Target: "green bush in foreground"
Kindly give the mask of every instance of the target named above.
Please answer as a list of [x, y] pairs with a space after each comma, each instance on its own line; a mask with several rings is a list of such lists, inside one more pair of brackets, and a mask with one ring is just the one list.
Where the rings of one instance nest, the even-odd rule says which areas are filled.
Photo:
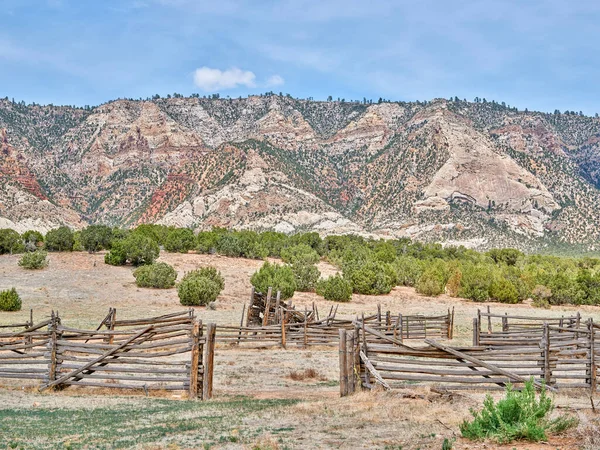
[[23, 254], [18, 263], [18, 265], [26, 269], [41, 269], [45, 268], [48, 264], [47, 259], [47, 251], [38, 250], [38, 251], [31, 252]]
[[348, 281], [338, 274], [337, 274], [326, 279], [322, 279], [317, 283], [316, 290], [316, 294], [323, 296], [326, 300], [342, 302], [347, 302], [351, 300], [352, 294], [352, 287]]
[[547, 439], [547, 433], [557, 433], [577, 425], [577, 419], [566, 416], [560, 416], [551, 420], [549, 416], [553, 409], [552, 399], [547, 396], [546, 390], [542, 389], [538, 397], [532, 380], [528, 380], [522, 391], [515, 391], [511, 385], [507, 386], [504, 399], [494, 403], [493, 398], [489, 395], [485, 398], [483, 409], [478, 412], [471, 410], [473, 421], [466, 420], [459, 426], [463, 437], [473, 440], [491, 439], [499, 443], [506, 443], [522, 439], [535, 442]]
[[163, 262], [142, 266], [141, 266], [132, 273], [136, 280], [136, 285], [139, 287], [144, 287], [164, 289], [170, 288], [174, 286], [177, 277], [177, 273], [173, 267]]
[[[177, 288], [181, 304], [187, 306], [199, 306], [206, 305], [211, 302], [216, 300], [224, 286], [223, 279], [220, 273], [213, 268], [205, 268], [187, 273], [179, 284]], [[212, 269], [210, 271], [205, 269]]]
[[22, 301], [15, 288], [8, 290], [0, 291], [0, 311], [19, 311], [22, 306]]
[[297, 287], [294, 274], [292, 270], [289, 266], [284, 266], [267, 262], [266, 261], [259, 270], [253, 274], [250, 281], [258, 292], [267, 293], [269, 287], [273, 287], [273, 292], [281, 291], [281, 299], [285, 300], [292, 297]]

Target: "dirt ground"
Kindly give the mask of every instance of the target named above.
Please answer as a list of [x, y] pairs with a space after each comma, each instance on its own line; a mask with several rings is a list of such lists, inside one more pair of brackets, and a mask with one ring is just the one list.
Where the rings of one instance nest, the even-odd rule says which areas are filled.
[[[389, 393], [363, 393], [347, 398], [339, 399], [337, 348], [296, 349], [235, 349], [219, 346], [216, 353], [214, 386], [216, 401], [242, 395], [258, 399], [301, 399], [272, 418], [269, 414], [246, 417], [244, 425], [261, 430], [255, 440], [258, 444], [223, 443], [211, 448], [371, 448], [393, 449], [441, 448], [443, 438], [458, 437], [460, 421], [469, 416], [469, 408], [481, 405], [484, 393], [467, 391], [448, 396], [431, 393], [427, 387]], [[104, 264], [102, 254], [77, 253], [51, 253], [49, 267], [40, 271], [28, 271], [17, 266], [18, 256], [0, 256], [0, 290], [16, 287], [23, 300], [23, 310], [14, 313], [0, 312], [0, 324], [21, 322], [28, 318], [30, 309], [34, 309], [34, 321], [41, 320], [53, 310], [58, 310], [64, 324], [76, 327], [96, 327], [106, 315], [109, 307], [117, 307], [117, 317], [123, 319], [158, 315], [182, 310], [175, 289], [161, 290], [136, 288], [131, 267], [115, 267]], [[216, 310], [197, 307], [195, 312], [206, 323], [239, 324], [243, 306], [250, 296], [250, 276], [262, 265], [261, 261], [231, 258], [216, 255], [174, 254], [163, 252], [159, 259], [174, 266], [181, 276], [187, 271], [210, 264], [221, 271], [225, 279], [225, 288], [218, 300]], [[431, 298], [418, 295], [410, 288], [395, 288], [389, 295], [379, 296], [354, 295], [351, 302], [339, 304], [338, 317], [351, 318], [362, 313], [373, 315], [379, 302], [383, 311], [406, 314], [442, 314], [455, 307], [455, 341], [459, 344], [471, 342], [472, 320], [478, 309], [488, 306], [445, 296]], [[96, 391], [84, 396], [74, 389], [51, 395], [41, 395], [30, 389], [15, 390], [13, 386], [0, 390], [0, 408], [30, 408], [34, 403], [39, 408], [83, 408], [146, 401], [143, 397], [115, 394], [101, 395]], [[524, 305], [491, 304], [493, 312], [558, 317], [580, 311], [583, 317], [592, 317], [600, 323], [600, 309], [592, 307], [556, 307], [546, 310]], [[583, 441], [572, 434], [566, 437], [553, 437], [549, 443], [501, 446], [489, 443], [473, 443], [457, 439], [454, 449], [485, 448], [520, 449], [579, 448]], [[575, 397], [560, 394], [556, 398], [558, 406], [581, 417], [580, 433], [595, 420], [586, 393], [576, 393]], [[312, 293], [296, 293], [292, 302], [301, 308], [315, 303], [323, 317], [333, 305]], [[314, 368], [319, 377], [305, 380], [293, 380], [290, 374]], [[336, 272], [336, 268], [320, 262], [320, 270], [325, 276]], [[274, 423], [282, 430], [274, 441], [268, 426]], [[166, 397], [180, 400], [183, 395], [175, 393]], [[166, 448], [157, 443], [155, 447], [143, 448]]]

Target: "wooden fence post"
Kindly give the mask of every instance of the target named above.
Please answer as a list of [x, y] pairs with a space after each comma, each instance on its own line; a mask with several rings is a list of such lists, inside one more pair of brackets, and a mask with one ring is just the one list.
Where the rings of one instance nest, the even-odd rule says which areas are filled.
[[286, 322], [287, 316], [286, 318], [287, 313], [284, 313], [281, 322], [281, 347], [286, 350]]
[[399, 314], [399, 340], [402, 341], [403, 341], [404, 337], [404, 329], [403, 318], [402, 314]]
[[[114, 331], [115, 327], [116, 319], [116, 308], [112, 308], [111, 314], [110, 316], [109, 323], [108, 327], [110, 331]], [[112, 333], [109, 337], [109, 345], [113, 345], [114, 341], [114, 336]]]
[[353, 394], [356, 389], [356, 383], [354, 367], [355, 363], [354, 358], [354, 348], [356, 337], [354, 331], [349, 331], [347, 336], [346, 349], [346, 359], [348, 379], [348, 395]]
[[[31, 345], [33, 341], [32, 337], [30, 334], [26, 334], [25, 337], [25, 342], [27, 346], [24, 350], [24, 353], [28, 353], [34, 349]], [[33, 320], [33, 311], [34, 310], [30, 309], [30, 316], [29, 320], [26, 324], [25, 329], [31, 328], [34, 325]]]
[[[247, 328], [249, 324], [250, 314], [252, 309], [254, 305], [255, 290], [254, 285], [251, 289], [250, 302], [248, 308], [246, 319], [246, 326]], [[242, 320], [243, 322], [243, 318], [242, 316]]]
[[200, 323], [198, 320], [194, 320], [190, 338], [191, 338], [191, 360], [190, 364], [189, 397], [191, 399], [198, 397], [198, 376], [200, 361]]
[[479, 346], [480, 339], [479, 326], [479, 321], [478, 317], [474, 317], [476, 318], [473, 318], [473, 346]]
[[550, 335], [549, 326], [547, 322], [544, 323], [543, 336], [544, 336], [542, 342], [543, 346], [544, 368], [544, 378], [546, 386], [550, 386], [551, 382], [550, 357]]
[[381, 305], [382, 304], [378, 303], [377, 308], [377, 319], [380, 330], [381, 328]]
[[492, 333], [492, 329], [491, 312], [489, 304], [487, 307], [488, 321], [488, 334], [490, 334]]
[[246, 303], [244, 303], [243, 307], [241, 320], [240, 323], [240, 329], [238, 333], [237, 345], [239, 346], [241, 338], [244, 318], [246, 307]]
[[308, 312], [305, 306], [305, 318], [303, 326], [304, 330], [303, 343], [304, 348], [306, 349], [308, 346], [308, 338], [307, 334], [308, 322]]
[[[402, 315], [400, 313], [397, 317], [395, 325], [393, 331], [393, 335], [394, 339], [399, 339], [401, 342], [402, 340], [401, 323], [401, 319]], [[398, 338], [398, 331], [400, 331], [400, 338]]]
[[340, 396], [343, 397], [348, 394], [348, 383], [347, 364], [346, 360], [347, 352], [346, 345], [347, 347], [347, 333], [345, 329], [339, 329], [339, 362], [340, 380], [339, 378], [340, 386]]
[[508, 331], [509, 327], [508, 326], [508, 319], [507, 314], [506, 312], [504, 317], [502, 317], [502, 331], [504, 332]]
[[590, 351], [589, 360], [589, 367], [588, 372], [591, 395], [592, 396], [594, 395], [597, 388], [597, 369], [595, 361], [595, 332], [594, 327], [593, 320], [591, 317], [588, 322], [589, 338]]
[[263, 324], [261, 325], [265, 326], [269, 324], [270, 307], [272, 292], [272, 287], [268, 287], [267, 297], [265, 301], [265, 308], [263, 318]]
[[48, 383], [55, 381], [57, 377], [58, 367], [61, 362], [58, 355], [58, 333], [57, 328], [60, 323], [60, 319], [57, 311], [56, 315], [52, 310], [51, 317], [51, 321], [48, 328], [51, 333], [51, 337], [48, 344], [50, 357], [50, 361], [48, 367]]
[[215, 347], [215, 343], [216, 325], [213, 323], [208, 323], [206, 331], [206, 342], [204, 350], [203, 377], [203, 389], [202, 400], [208, 400], [212, 398], [213, 386], [214, 351]]

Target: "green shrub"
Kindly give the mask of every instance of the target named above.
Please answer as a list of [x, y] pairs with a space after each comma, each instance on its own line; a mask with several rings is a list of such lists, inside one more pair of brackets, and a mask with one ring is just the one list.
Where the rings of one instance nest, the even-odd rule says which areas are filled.
[[33, 230], [29, 230], [21, 235], [22, 242], [24, 246], [26, 251], [34, 251], [42, 247], [44, 243], [44, 236], [40, 232]]
[[94, 253], [103, 249], [110, 249], [113, 236], [113, 231], [110, 227], [103, 225], [90, 225], [81, 231], [80, 237], [81, 247], [90, 253]]
[[219, 292], [223, 290], [225, 285], [224, 282], [224, 278], [220, 272], [216, 268], [211, 266], [206, 266], [188, 273], [188, 276], [194, 276], [203, 277], [209, 279], [217, 284], [219, 288]]
[[45, 239], [46, 249], [50, 251], [72, 251], [74, 243], [74, 237], [73, 232], [70, 228], [65, 226], [62, 226], [58, 228], [48, 231]]
[[15, 288], [8, 290], [0, 291], [0, 311], [17, 311], [21, 309], [22, 305], [22, 301]]
[[415, 286], [417, 292], [424, 295], [431, 296], [437, 296], [443, 293], [445, 288], [446, 282], [445, 275], [439, 267], [433, 265], [427, 268], [426, 268], [419, 278]]
[[129, 234], [125, 239], [116, 241], [112, 243], [110, 252], [105, 255], [105, 263], [117, 266], [126, 264], [128, 262], [135, 266], [151, 264], [157, 259], [160, 253], [160, 249], [157, 243], [151, 238], [145, 235], [135, 232]]
[[490, 298], [496, 301], [504, 303], [509, 303], [513, 304], [518, 303], [519, 297], [517, 289], [513, 283], [509, 280], [503, 277], [496, 277], [491, 283], [489, 289], [489, 294]]
[[310, 246], [306, 244], [299, 244], [294, 246], [283, 248], [281, 251], [281, 257], [283, 261], [292, 264], [298, 263], [303, 264], [316, 264], [320, 258], [318, 253]]
[[284, 265], [272, 264], [266, 261], [259, 270], [253, 274], [250, 281], [258, 292], [266, 293], [269, 287], [272, 287], [274, 292], [281, 291], [281, 299], [285, 300], [292, 297], [297, 287], [294, 274], [291, 267]]
[[37, 250], [39, 251], [30, 252], [23, 254], [18, 263], [18, 265], [26, 269], [40, 269], [44, 268], [48, 265], [47, 258], [47, 251]]
[[187, 273], [177, 287], [180, 303], [187, 306], [199, 306], [206, 305], [211, 302], [216, 300], [224, 286], [224, 282], [220, 273], [212, 267], [208, 267]]
[[163, 225], [151, 224], [140, 224], [131, 232], [140, 235], [145, 236], [153, 240], [159, 245], [164, 245], [169, 234], [174, 228]]
[[316, 284], [321, 274], [318, 268], [313, 264], [309, 264], [300, 261], [295, 263], [290, 266], [294, 274], [296, 285], [296, 290], [303, 292], [310, 292], [315, 290]]
[[171, 266], [163, 262], [160, 262], [138, 267], [133, 273], [136, 280], [136, 285], [140, 287], [159, 288], [164, 289], [173, 287], [175, 285], [175, 281], [177, 277], [177, 271]]
[[509, 384], [506, 389], [505, 398], [495, 403], [489, 393], [484, 401], [483, 409], [479, 412], [471, 410], [473, 421], [466, 420], [459, 426], [463, 437], [473, 440], [491, 439], [499, 443], [508, 443], [520, 439], [536, 442], [547, 439], [547, 433], [560, 432], [577, 425], [577, 420], [566, 416], [560, 416], [551, 420], [549, 416], [553, 409], [552, 399], [547, 396], [545, 388], [541, 390], [538, 397], [532, 380], [528, 380], [521, 392], [517, 391]]
[[369, 295], [387, 294], [391, 291], [395, 284], [395, 272], [389, 264], [382, 263], [377, 261], [370, 260], [364, 263], [345, 264], [343, 270], [344, 277], [349, 281], [352, 286], [354, 293]]
[[215, 231], [200, 231], [196, 237], [196, 248], [198, 252], [203, 253], [212, 253], [216, 251], [217, 243], [219, 238], [219, 234]]
[[323, 254], [323, 241], [320, 236], [317, 232], [308, 232], [304, 233], [298, 233], [293, 235], [288, 238], [288, 246], [294, 246], [300, 244], [305, 244], [313, 248], [319, 254]]
[[489, 289], [493, 278], [493, 274], [489, 267], [483, 264], [467, 264], [462, 267], [462, 275], [458, 295], [461, 297], [473, 300], [479, 302], [487, 301], [489, 298]]
[[395, 246], [389, 241], [380, 240], [373, 248], [374, 252], [374, 258], [378, 261], [386, 263], [392, 263], [396, 260], [397, 254]]
[[326, 300], [342, 302], [347, 302], [351, 300], [352, 294], [352, 287], [350, 283], [338, 274], [319, 280], [316, 287], [316, 293], [321, 296], [323, 296]]
[[397, 258], [393, 265], [396, 273], [396, 278], [398, 285], [411, 286], [415, 286], [424, 269], [424, 262], [410, 256], [403, 256], [398, 258]]
[[168, 235], [164, 244], [165, 249], [170, 252], [175, 252], [186, 253], [194, 248], [196, 244], [196, 239], [192, 230], [186, 228], [184, 229], [174, 229], [170, 231]]
[[152, 264], [158, 257], [160, 253], [160, 248], [156, 241], [149, 237], [135, 233], [131, 233], [123, 242], [123, 246], [127, 260], [133, 265], [136, 266], [146, 264]]
[[493, 259], [497, 263], [502, 263], [507, 265], [512, 266], [516, 265], [519, 259], [525, 255], [520, 251], [513, 248], [505, 248], [503, 249], [493, 249], [487, 252], [486, 255]]
[[226, 256], [233, 257], [240, 257], [244, 253], [244, 249], [242, 245], [242, 241], [238, 235], [233, 233], [229, 233], [225, 234], [222, 234], [218, 239], [216, 244], [218, 253]]
[[15, 231], [11, 229], [0, 229], [0, 254], [11, 254], [24, 252], [25, 248], [23, 244], [21, 236]]
[[114, 241], [111, 250], [106, 254], [104, 259], [105, 263], [110, 265], [117, 266], [125, 265], [127, 261], [127, 257], [124, 246], [124, 241]]
[[541, 285], [536, 285], [532, 291], [532, 298], [533, 300], [532, 305], [535, 307], [547, 309], [551, 307], [549, 299], [552, 295], [552, 291], [545, 286]]

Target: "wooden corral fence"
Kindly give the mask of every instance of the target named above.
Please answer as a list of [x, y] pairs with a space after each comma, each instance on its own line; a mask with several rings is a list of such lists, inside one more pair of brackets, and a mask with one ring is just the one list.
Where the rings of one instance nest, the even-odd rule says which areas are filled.
[[505, 335], [511, 335], [517, 333], [533, 335], [538, 334], [541, 336], [543, 325], [546, 324], [556, 327], [572, 329], [577, 329], [584, 325], [580, 313], [570, 316], [564, 317], [537, 317], [492, 313], [488, 305], [487, 312], [478, 311], [477, 315], [473, 320], [473, 345], [479, 345], [482, 339], [486, 342], [498, 339]]
[[[250, 307], [247, 311], [244, 304], [240, 325], [224, 326], [219, 324], [216, 338], [218, 343], [236, 345], [248, 343], [260, 346], [279, 346], [285, 348], [289, 345], [301, 347], [318, 346], [338, 346], [339, 329], [353, 329], [355, 320], [348, 320], [337, 318], [337, 306], [332, 306], [325, 318], [319, 318], [318, 308], [313, 304], [311, 309], [297, 310], [290, 302], [284, 305], [279, 299], [279, 294], [271, 301], [271, 288], [265, 297], [252, 291]], [[379, 304], [377, 314], [361, 317], [361, 321], [368, 324], [370, 328], [383, 336], [401, 340], [424, 339], [430, 337], [453, 339], [454, 309], [448, 310], [447, 314], [430, 316], [393, 314], [389, 311], [383, 314]], [[382, 339], [374, 335], [368, 339]], [[271, 311], [268, 316], [264, 315], [265, 310]], [[269, 308], [272, 303], [277, 306]]]
[[597, 361], [600, 361], [600, 326], [591, 319], [583, 320], [580, 313], [568, 317], [552, 318], [503, 315], [490, 313], [489, 306], [487, 312], [479, 312], [473, 323], [474, 329], [473, 338], [474, 344], [492, 349], [523, 347], [543, 347], [550, 355], [546, 377], [547, 383], [560, 388], [585, 388], [595, 392], [597, 388]]
[[51, 388], [60, 389], [70, 386], [98, 387], [124, 389], [187, 391], [191, 398], [210, 399], [212, 394], [215, 336], [215, 324], [209, 324], [204, 328], [191, 310], [157, 317], [131, 320], [117, 320], [116, 310], [112, 308], [95, 330], [78, 329], [65, 326], [58, 314], [53, 312], [49, 319], [31, 325], [23, 330], [0, 334], [0, 378], [11, 378], [19, 380], [37, 380], [41, 383], [40, 390]]
[[[493, 342], [483, 342], [483, 335], [479, 345], [470, 347], [452, 347], [432, 339], [425, 339], [420, 346], [411, 345], [389, 336], [384, 336], [357, 320], [353, 330], [340, 330], [339, 348], [340, 352], [340, 395], [347, 395], [360, 388], [370, 388], [378, 384], [385, 389], [403, 388], [420, 383], [432, 384], [445, 389], [503, 389], [509, 381], [519, 389], [527, 379], [533, 378], [536, 386], [541, 387], [543, 383], [550, 390], [570, 388], [584, 388], [593, 393], [597, 391], [597, 362], [600, 355], [600, 327], [590, 319], [577, 328], [545, 324], [540, 325], [541, 332], [534, 328], [515, 328], [510, 338], [503, 334], [503, 338]], [[380, 340], [373, 341], [373, 335]]]

